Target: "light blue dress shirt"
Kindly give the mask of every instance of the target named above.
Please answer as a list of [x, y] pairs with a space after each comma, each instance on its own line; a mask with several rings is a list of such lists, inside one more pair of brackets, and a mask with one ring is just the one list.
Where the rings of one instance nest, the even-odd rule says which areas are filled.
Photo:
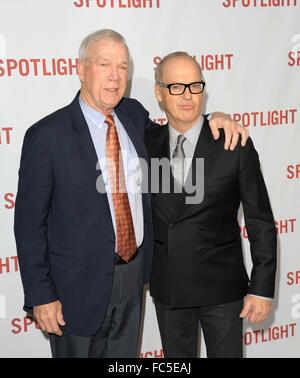
[[[138, 248], [142, 243], [144, 234], [144, 230], [141, 182], [142, 173], [137, 153], [132, 142], [129, 137], [124, 127], [118, 118], [115, 112], [112, 112], [113, 115], [121, 149], [124, 168], [125, 180], [131, 210], [137, 245]], [[108, 126], [105, 122], [105, 115], [89, 106], [83, 101], [81, 96], [79, 96], [79, 103], [88, 126], [98, 159], [99, 164], [101, 169], [106, 191], [115, 233], [116, 236], [116, 224], [112, 196], [108, 174], [106, 152], [106, 134]]]

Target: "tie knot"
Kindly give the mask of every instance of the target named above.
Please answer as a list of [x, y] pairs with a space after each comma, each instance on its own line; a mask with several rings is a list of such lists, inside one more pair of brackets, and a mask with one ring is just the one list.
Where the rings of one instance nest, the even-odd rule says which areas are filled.
[[179, 135], [177, 141], [177, 145], [182, 145], [186, 139], [187, 138], [183, 135]]
[[114, 126], [115, 124], [113, 115], [107, 115], [105, 119], [105, 121], [109, 127]]

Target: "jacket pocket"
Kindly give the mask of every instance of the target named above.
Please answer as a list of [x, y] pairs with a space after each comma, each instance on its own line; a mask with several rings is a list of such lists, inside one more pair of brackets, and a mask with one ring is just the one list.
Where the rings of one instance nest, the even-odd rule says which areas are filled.
[[79, 272], [83, 270], [84, 268], [83, 264], [80, 263], [80, 262], [73, 259], [50, 252], [49, 254], [51, 270], [56, 270], [56, 269], [69, 272]]

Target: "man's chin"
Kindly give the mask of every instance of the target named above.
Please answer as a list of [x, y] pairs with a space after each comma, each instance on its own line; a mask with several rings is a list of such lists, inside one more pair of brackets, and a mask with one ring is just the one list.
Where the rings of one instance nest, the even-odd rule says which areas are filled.
[[184, 116], [181, 118], [181, 122], [187, 124], [187, 125], [195, 123], [199, 117], [195, 116]]
[[119, 103], [123, 97], [123, 96], [121, 97], [119, 96], [108, 100], [105, 102], [103, 102], [103, 105], [108, 108], [115, 108]]
[[118, 99], [118, 101], [116, 101], [104, 103], [101, 104], [101, 108], [102, 108], [104, 113], [107, 114], [111, 113], [114, 109], [114, 108], [118, 106], [118, 105], [121, 100], [122, 99]]

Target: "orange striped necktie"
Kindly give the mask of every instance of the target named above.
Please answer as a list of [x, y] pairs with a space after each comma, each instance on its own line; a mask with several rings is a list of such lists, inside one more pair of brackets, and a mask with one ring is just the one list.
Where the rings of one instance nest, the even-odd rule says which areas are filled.
[[135, 253], [137, 249], [135, 234], [132, 217], [128, 196], [126, 188], [125, 178], [122, 155], [117, 131], [115, 125], [114, 119], [112, 115], [107, 115], [105, 121], [108, 126], [106, 137], [107, 159], [109, 178], [112, 196], [116, 224], [117, 244], [116, 251], [127, 263]]

